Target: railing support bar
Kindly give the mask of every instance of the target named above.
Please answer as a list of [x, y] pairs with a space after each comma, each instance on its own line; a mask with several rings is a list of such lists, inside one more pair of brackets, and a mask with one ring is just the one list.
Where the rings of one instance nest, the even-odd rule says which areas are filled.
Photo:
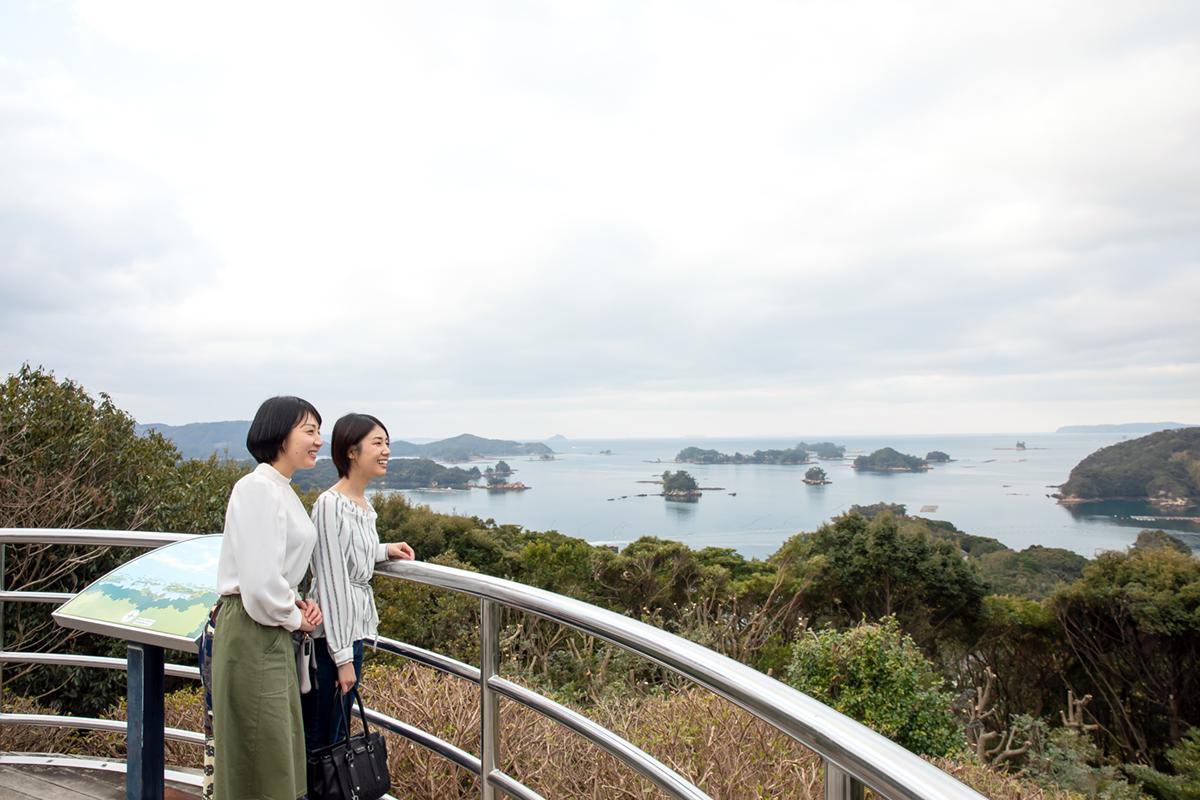
[[825, 800], [864, 800], [864, 785], [829, 760], [825, 760]]
[[128, 648], [127, 742], [126, 800], [163, 800], [165, 756], [164, 751], [164, 652], [162, 647], [138, 643], [129, 643]]
[[[6, 585], [5, 581], [6, 563], [6, 544], [0, 541], [0, 593], [4, 592]], [[0, 598], [0, 651], [5, 649], [5, 602]], [[4, 690], [3, 669], [4, 665], [0, 661], [0, 712], [2, 712], [4, 707]]]
[[488, 680], [499, 672], [499, 639], [501, 608], [496, 602], [482, 598], [480, 625], [480, 659], [481, 745], [480, 754], [481, 766], [480, 783], [482, 800], [496, 800], [495, 787], [489, 778], [493, 771], [499, 769], [500, 730], [499, 707], [499, 696], [489, 684]]

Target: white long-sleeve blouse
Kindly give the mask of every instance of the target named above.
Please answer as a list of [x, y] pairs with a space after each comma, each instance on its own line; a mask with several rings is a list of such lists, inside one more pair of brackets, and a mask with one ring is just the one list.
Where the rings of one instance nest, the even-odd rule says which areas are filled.
[[287, 478], [268, 464], [259, 464], [253, 471], [237, 481], [232, 490], [226, 513], [224, 533], [218, 562], [217, 589], [221, 595], [238, 594], [248, 615], [261, 625], [282, 627], [294, 631], [300, 627], [302, 616], [296, 605], [298, 594], [296, 590], [308, 567], [317, 537], [313, 524]]
[[313, 581], [309, 596], [316, 601], [323, 615], [323, 622], [313, 633], [313, 637], [324, 637], [333, 662], [339, 665], [352, 660], [354, 641], [377, 636], [378, 617], [370, 582], [376, 563], [388, 560], [387, 545], [380, 543], [376, 528], [377, 513], [372, 509], [366, 509], [331, 488], [320, 495], [313, 506], [312, 518], [317, 534], [317, 543], [312, 556]]

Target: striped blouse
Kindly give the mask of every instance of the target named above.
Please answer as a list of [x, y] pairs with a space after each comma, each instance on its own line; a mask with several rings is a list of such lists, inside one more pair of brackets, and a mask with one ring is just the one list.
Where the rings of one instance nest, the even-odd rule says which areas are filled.
[[316, 601], [323, 615], [323, 622], [311, 635], [326, 638], [332, 660], [338, 665], [351, 661], [354, 641], [377, 636], [378, 617], [370, 582], [376, 563], [387, 560], [387, 545], [380, 543], [376, 529], [376, 511], [365, 509], [331, 488], [320, 495], [313, 506], [312, 518], [318, 536], [312, 559], [313, 582], [308, 596]]

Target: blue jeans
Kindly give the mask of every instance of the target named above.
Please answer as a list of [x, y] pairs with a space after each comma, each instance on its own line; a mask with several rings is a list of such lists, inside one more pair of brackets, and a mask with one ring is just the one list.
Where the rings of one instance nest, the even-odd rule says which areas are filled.
[[[312, 691], [301, 696], [306, 746], [310, 753], [316, 748], [329, 745], [345, 736], [341, 715], [334, 703], [334, 698], [337, 691], [337, 667], [330, 656], [326, 638], [313, 638], [313, 648], [316, 667]], [[354, 641], [352, 661], [357, 679], [361, 679], [363, 652], [363, 640]], [[350, 718], [352, 696], [343, 698], [342, 704], [346, 712], [346, 719]]]

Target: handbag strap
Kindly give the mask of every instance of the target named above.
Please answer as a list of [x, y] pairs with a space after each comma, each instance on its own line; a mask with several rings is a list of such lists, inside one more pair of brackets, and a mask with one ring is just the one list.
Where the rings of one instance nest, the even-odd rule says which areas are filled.
[[[348, 747], [351, 734], [350, 727], [350, 721], [347, 716], [345, 705], [342, 701], [343, 695], [340, 686], [336, 686], [333, 701], [338, 709], [342, 719], [345, 732], [345, 736], [344, 740]], [[363, 725], [364, 736], [369, 736], [369, 729], [361, 696], [358, 691], [358, 683], [350, 690], [357, 702], [361, 721]], [[332, 708], [330, 713], [332, 716]]]

